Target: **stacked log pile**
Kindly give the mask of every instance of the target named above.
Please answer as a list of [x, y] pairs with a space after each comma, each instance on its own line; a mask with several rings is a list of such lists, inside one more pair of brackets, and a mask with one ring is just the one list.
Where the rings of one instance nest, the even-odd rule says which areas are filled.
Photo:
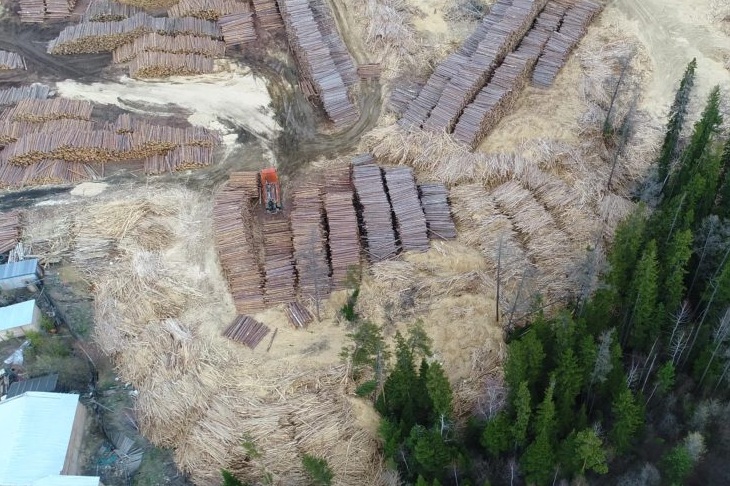
[[16, 141], [25, 134], [29, 133], [40, 132], [52, 133], [59, 131], [89, 131], [94, 130], [95, 126], [94, 122], [86, 120], [66, 119], [59, 119], [43, 123], [25, 122], [14, 122], [6, 120], [0, 120], [0, 146], [5, 146]]
[[221, 31], [226, 47], [231, 47], [249, 44], [256, 41], [257, 37], [254, 24], [253, 15], [250, 11], [223, 16], [218, 21], [218, 25]]
[[545, 88], [550, 86], [572, 51], [585, 34], [588, 26], [593, 19], [602, 9], [602, 4], [589, 0], [578, 0], [567, 12], [558, 31], [552, 33], [543, 52], [538, 61], [534, 71], [532, 79], [533, 85]]
[[253, 218], [248, 202], [250, 195], [244, 190], [240, 189], [224, 188], [215, 197], [213, 213], [213, 223], [214, 237], [223, 272], [227, 279], [236, 309], [239, 313], [259, 311], [264, 307], [263, 290], [263, 280], [256, 257], [254, 238], [252, 230]]
[[512, 4], [512, 0], [498, 0], [493, 6], [478, 26], [457, 51], [447, 56], [445, 60], [439, 64], [420, 92], [408, 105], [399, 123], [402, 127], [421, 127], [437, 104], [444, 90], [454, 76], [458, 74], [462, 67], [468, 63], [479, 45], [483, 40], [493, 25], [500, 22], [508, 8]]
[[277, 0], [253, 0], [253, 8], [259, 24], [264, 30], [272, 32], [282, 29], [284, 25]]
[[50, 87], [39, 83], [35, 83], [27, 86], [14, 87], [0, 90], [0, 106], [6, 106], [15, 104], [24, 99], [46, 99], [50, 94]]
[[397, 232], [402, 249], [421, 252], [428, 251], [429, 245], [426, 221], [419, 197], [412, 169], [407, 167], [392, 167], [384, 169], [386, 185], [394, 215]]
[[333, 61], [345, 84], [348, 88], [356, 84], [359, 78], [355, 64], [338, 30], [330, 9], [325, 0], [310, 0], [310, 5], [319, 30], [321, 33], [324, 41], [329, 50]]
[[360, 266], [360, 242], [357, 217], [353, 203], [353, 197], [352, 188], [348, 191], [332, 191], [328, 190], [325, 195], [325, 207], [329, 229], [329, 245], [332, 270], [332, 284], [334, 289], [344, 289], [350, 272]]
[[323, 207], [320, 187], [302, 187], [295, 191], [292, 198], [292, 210], [290, 214], [293, 237], [294, 257], [298, 278], [299, 297], [304, 299], [308, 298], [319, 300], [329, 295], [331, 286], [330, 276], [330, 270], [327, 258], [325, 229], [323, 222]]
[[176, 18], [155, 18], [144, 13], [140, 13], [121, 21], [113, 22], [87, 22], [69, 26], [60, 32], [59, 36], [48, 43], [47, 52], [54, 54], [78, 54], [87, 53], [110, 52], [124, 44], [133, 42], [136, 38], [147, 33], [154, 32], [171, 35], [190, 35], [214, 38], [220, 38], [220, 30], [215, 23], [192, 17]]
[[140, 52], [164, 52], [174, 54], [194, 54], [214, 58], [222, 57], [225, 52], [225, 43], [210, 38], [188, 35], [179, 35], [175, 36], [163, 35], [156, 33], [149, 33], [137, 38], [133, 42], [120, 46], [113, 51], [113, 63], [119, 63], [128, 62], [135, 58]]
[[516, 0], [507, 9], [501, 21], [493, 26], [486, 36], [479, 44], [473, 56], [458, 72], [445, 87], [437, 104], [424, 124], [422, 128], [437, 132], [451, 132], [463, 109], [472, 101], [505, 56], [514, 49], [533, 23], [538, 13], [544, 8], [548, 0]]
[[20, 9], [19, 13], [21, 22], [26, 23], [41, 23], [47, 20], [63, 20], [69, 17], [75, 6], [75, 0], [19, 0]]
[[113, 0], [94, 0], [89, 5], [87, 10], [82, 18], [82, 22], [118, 22], [140, 13], [140, 10], [134, 6], [123, 4]]
[[447, 188], [442, 184], [432, 183], [418, 185], [418, 189], [420, 194], [421, 202], [426, 219], [429, 237], [433, 239], [452, 239], [456, 238], [456, 229], [450, 211]]
[[286, 309], [286, 314], [291, 324], [296, 328], [302, 329], [307, 327], [314, 319], [314, 318], [307, 308], [297, 302], [291, 302]]
[[341, 52], [337, 51], [334, 53], [343, 72], [339, 70], [329, 46], [333, 43], [328, 36], [338, 34], [334, 32], [322, 32], [315, 17], [315, 13], [308, 0], [280, 0], [279, 4], [289, 40], [303, 75], [311, 84], [316, 92], [328, 116], [337, 128], [342, 128], [350, 125], [358, 119], [358, 112], [350, 97], [347, 87], [348, 64], [341, 59]]
[[264, 241], [264, 272], [265, 276], [264, 297], [265, 303], [270, 305], [293, 302], [296, 296], [296, 290], [295, 286], [296, 280], [293, 256], [294, 246], [293, 248], [292, 233], [288, 219], [282, 215], [271, 216], [266, 215], [263, 220], [262, 229]]
[[26, 69], [25, 63], [22, 57], [18, 53], [0, 50], [0, 71], [5, 70]]
[[14, 248], [20, 239], [20, 213], [17, 211], [11, 211], [6, 213], [0, 213], [0, 253], [4, 253], [9, 251]]
[[257, 346], [270, 331], [269, 327], [246, 315], [239, 315], [234, 320], [229, 327], [225, 330], [224, 335], [230, 339], [241, 343], [254, 350]]
[[394, 257], [398, 250], [394, 232], [390, 205], [385, 191], [380, 168], [373, 163], [354, 165], [353, 170], [353, 180], [359, 205], [361, 208], [367, 252], [370, 261], [374, 263]]
[[227, 186], [233, 188], [238, 188], [246, 190], [252, 198], [258, 198], [259, 186], [259, 173], [255, 171], [242, 171], [238, 172], [234, 172], [230, 173]]
[[92, 112], [92, 106], [90, 102], [81, 100], [74, 100], [63, 98], [54, 98], [52, 99], [27, 99], [21, 100], [13, 107], [7, 110], [3, 115], [3, 119], [14, 122], [23, 122], [42, 123], [48, 121], [65, 119], [90, 120]]
[[175, 75], [194, 75], [214, 72], [214, 60], [210, 57], [194, 54], [175, 54], [166, 52], [144, 51], [139, 53], [132, 60], [129, 65], [129, 76], [132, 78], [154, 78], [167, 77]]
[[214, 22], [227, 15], [238, 13], [249, 12], [249, 4], [233, 0], [182, 0], [168, 10], [169, 17], [195, 17]]

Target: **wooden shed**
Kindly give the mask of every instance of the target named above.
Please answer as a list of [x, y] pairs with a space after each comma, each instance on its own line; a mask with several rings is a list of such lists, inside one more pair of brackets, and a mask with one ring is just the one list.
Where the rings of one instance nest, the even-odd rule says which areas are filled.
[[40, 328], [41, 313], [34, 299], [24, 302], [0, 308], [0, 341], [8, 340], [8, 338], [25, 336], [26, 332], [33, 330], [37, 332]]

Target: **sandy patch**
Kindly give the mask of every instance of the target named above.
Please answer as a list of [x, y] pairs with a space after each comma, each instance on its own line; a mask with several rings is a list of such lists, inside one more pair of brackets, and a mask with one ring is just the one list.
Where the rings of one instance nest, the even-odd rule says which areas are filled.
[[97, 183], [90, 182], [86, 182], [80, 184], [70, 191], [70, 194], [74, 196], [88, 197], [92, 197], [100, 194], [106, 190], [109, 185], [106, 183], [101, 182]]
[[423, 16], [415, 16], [413, 23], [416, 30], [423, 34], [428, 35], [436, 34], [439, 35], [444, 35], [448, 33], [449, 27], [444, 17], [444, 4], [443, 0], [410, 0], [409, 3], [423, 12]]

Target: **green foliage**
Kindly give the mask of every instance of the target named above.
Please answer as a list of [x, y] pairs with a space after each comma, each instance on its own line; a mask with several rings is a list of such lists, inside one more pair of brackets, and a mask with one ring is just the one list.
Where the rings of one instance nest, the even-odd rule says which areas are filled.
[[55, 330], [55, 324], [51, 318], [44, 314], [43, 314], [40, 319], [40, 326], [41, 330], [47, 333], [50, 333], [51, 331]]
[[433, 405], [433, 409], [439, 416], [448, 417], [452, 414], [452, 404], [453, 394], [448, 380], [446, 377], [442, 367], [439, 362], [433, 362], [428, 367], [426, 377], [426, 385], [430, 399]]
[[570, 430], [573, 426], [573, 411], [576, 400], [582, 388], [585, 374], [584, 369], [580, 365], [573, 349], [566, 346], [560, 354], [555, 375], [556, 379], [556, 401], [559, 420], [561, 430], [566, 431]]
[[550, 484], [552, 480], [556, 463], [556, 453], [546, 432], [541, 432], [528, 447], [521, 459], [521, 463], [524, 474], [528, 482], [540, 485]]
[[717, 194], [716, 203], [712, 212], [722, 218], [730, 218], [730, 137], [726, 140], [720, 162], [721, 168], [723, 175], [721, 184]]
[[683, 484], [686, 478], [692, 470], [693, 466], [692, 458], [684, 445], [680, 444], [671, 449], [662, 459], [662, 470], [666, 483], [673, 486], [675, 485], [679, 486]]
[[513, 404], [516, 417], [513, 423], [510, 431], [516, 448], [520, 448], [526, 445], [529, 424], [532, 411], [531, 402], [531, 396], [526, 382], [523, 381], [520, 385], [515, 397]]
[[668, 361], [661, 366], [657, 371], [658, 391], [661, 393], [665, 393], [672, 389], [674, 385], [675, 379], [675, 368], [672, 362]]
[[603, 447], [603, 441], [596, 433], [594, 429], [589, 428], [580, 431], [575, 436], [575, 447], [574, 451], [576, 459], [581, 463], [580, 472], [582, 474], [589, 470], [599, 474], [604, 474], [608, 472], [606, 453]]
[[243, 482], [236, 478], [233, 474], [226, 470], [222, 468], [221, 473], [223, 480], [222, 486], [245, 486]]
[[521, 338], [510, 343], [509, 353], [504, 367], [505, 375], [505, 380], [510, 390], [517, 390], [519, 386], [522, 382], [526, 382], [532, 394], [537, 390], [537, 385], [541, 378], [543, 373], [543, 362], [545, 358], [545, 354], [542, 344], [534, 330], [530, 329]]
[[622, 301], [621, 297], [627, 291], [626, 283], [631, 281], [635, 266], [641, 254], [645, 239], [646, 219], [646, 214], [642, 207], [633, 212], [616, 228], [613, 247], [608, 257], [610, 266], [610, 270], [607, 278], [608, 282], [614, 291], [620, 295], [617, 304]]
[[351, 360], [351, 364], [353, 369], [353, 376], [356, 380], [365, 368], [375, 368], [378, 364], [379, 360], [386, 360], [388, 353], [387, 348], [380, 328], [374, 324], [367, 321], [359, 324], [356, 331], [347, 335], [353, 342], [353, 344], [342, 349], [341, 358]]
[[408, 439], [408, 444], [413, 453], [417, 468], [425, 477], [438, 477], [456, 455], [456, 451], [445, 442], [441, 434], [436, 430], [428, 429], [421, 425], [417, 425], [412, 428], [411, 433]]
[[359, 286], [354, 288], [352, 292], [348, 297], [346, 302], [340, 309], [340, 314], [344, 317], [347, 322], [353, 323], [357, 321], [359, 317], [355, 310], [356, 305], [360, 290]]
[[334, 475], [326, 460], [309, 454], [304, 454], [302, 457], [302, 464], [313, 486], [331, 486]]
[[610, 434], [611, 440], [619, 454], [628, 451], [634, 438], [635, 438], [643, 423], [643, 411], [629, 388], [625, 387], [623, 391], [616, 397], [612, 404], [613, 424]]
[[631, 297], [631, 307], [632, 311], [629, 318], [630, 336], [629, 342], [634, 349], [648, 351], [655, 337], [659, 334], [660, 326], [657, 316], [658, 276], [657, 250], [656, 243], [652, 240], [645, 249], [634, 273]]
[[431, 347], [433, 343], [431, 338], [428, 336], [423, 327], [423, 321], [419, 319], [407, 329], [407, 343], [414, 356], [427, 357], [432, 356], [432, 352]]
[[505, 413], [499, 413], [491, 420], [487, 424], [482, 435], [481, 442], [482, 445], [491, 455], [496, 456], [510, 449], [510, 442], [511, 430], [509, 420]]
[[687, 229], [675, 233], [663, 256], [662, 261], [661, 295], [664, 308], [672, 312], [677, 309], [680, 305], [684, 296], [686, 288], [684, 282], [688, 270], [687, 266], [689, 262], [692, 252], [692, 248], [693, 234], [691, 230]]
[[367, 397], [371, 395], [375, 391], [377, 387], [377, 380], [368, 380], [357, 387], [354, 393], [360, 397]]

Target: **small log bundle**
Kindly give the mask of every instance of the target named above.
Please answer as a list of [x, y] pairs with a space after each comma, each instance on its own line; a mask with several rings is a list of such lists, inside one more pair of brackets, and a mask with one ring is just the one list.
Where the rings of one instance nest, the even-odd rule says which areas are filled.
[[177, 75], [194, 75], [214, 72], [214, 61], [212, 58], [195, 54], [174, 54], [166, 52], [147, 51], [139, 52], [129, 64], [129, 76], [132, 78], [154, 78], [167, 77]]
[[354, 206], [352, 188], [347, 191], [330, 191], [329, 185], [325, 197], [325, 208], [329, 229], [329, 244], [332, 273], [332, 284], [334, 289], [339, 290], [345, 288], [351, 271], [357, 269], [361, 265], [360, 254], [360, 242], [357, 217]]
[[444, 184], [432, 183], [418, 185], [421, 200], [421, 204], [423, 208], [427, 224], [429, 237], [432, 239], [453, 239], [457, 236], [455, 226], [450, 211], [448, 199], [448, 192]]
[[82, 100], [75, 100], [64, 98], [55, 98], [51, 99], [26, 99], [18, 101], [17, 105], [5, 112], [3, 118], [10, 121], [17, 122], [23, 122], [42, 123], [48, 121], [65, 119], [90, 120], [93, 108], [90, 102]]
[[0, 91], [0, 106], [6, 106], [15, 104], [24, 99], [46, 99], [50, 94], [50, 87], [39, 83], [34, 83], [27, 86], [13, 87], [1, 90]]
[[[315, 13], [308, 0], [280, 0], [279, 4], [291, 47], [298, 62], [303, 76], [311, 82], [328, 116], [333, 122], [337, 129], [352, 125], [358, 118], [358, 110], [350, 98], [347, 86], [352, 75], [356, 76], [355, 69], [349, 54], [343, 59], [342, 48], [332, 48], [340, 44], [332, 36], [340, 37], [335, 28], [334, 32], [322, 32], [315, 17]], [[352, 66], [351, 74], [348, 66]]]
[[365, 79], [371, 79], [378, 78], [381, 74], [382, 69], [380, 63], [373, 63], [371, 64], [362, 64], [357, 67], [357, 73], [360, 78]]
[[221, 31], [226, 47], [230, 47], [249, 44], [256, 41], [257, 37], [254, 24], [253, 14], [250, 12], [244, 12], [223, 16], [218, 21], [218, 25]]
[[269, 31], [275, 31], [280, 30], [285, 26], [278, 5], [277, 0], [253, 0], [253, 8], [257, 19], [262, 29]]
[[89, 5], [87, 10], [82, 18], [82, 22], [118, 22], [140, 13], [139, 9], [133, 6], [124, 4], [113, 0], [94, 0]]
[[253, 171], [240, 171], [230, 173], [227, 185], [226, 187], [243, 189], [247, 191], [251, 198], [259, 198], [259, 172]]
[[238, 315], [224, 332], [224, 336], [230, 339], [241, 343], [254, 350], [258, 345], [270, 331], [269, 327], [246, 315]]
[[168, 10], [168, 17], [194, 17], [215, 22], [222, 17], [232, 14], [249, 12], [250, 8], [248, 3], [234, 0], [182, 0]]
[[13, 122], [4, 120], [0, 120], [0, 146], [5, 146], [16, 141], [25, 134], [37, 132], [42, 132], [51, 133], [59, 131], [89, 131], [94, 130], [95, 126], [94, 122], [86, 120], [68, 119], [58, 119], [43, 123], [23, 122]]
[[0, 253], [4, 253], [9, 251], [14, 248], [20, 239], [20, 214], [17, 210], [4, 213], [0, 213]]
[[159, 17], [152, 17], [144, 13], [139, 13], [131, 17], [117, 22], [86, 22], [66, 27], [57, 37], [48, 43], [47, 52], [53, 54], [73, 54], [110, 52], [124, 44], [133, 42], [136, 38], [147, 33], [154, 32], [171, 35], [192, 35], [201, 37], [220, 38], [220, 30], [215, 23], [192, 17], [177, 18]]
[[77, 0], [45, 0], [45, 20], [63, 20], [69, 17], [75, 6]]
[[426, 219], [421, 204], [412, 169], [407, 167], [392, 167], [384, 169], [387, 189], [392, 206], [401, 247], [405, 250], [424, 252], [429, 250], [430, 246], [427, 231]]
[[291, 226], [293, 235], [294, 257], [298, 278], [299, 298], [320, 300], [329, 295], [331, 287], [330, 270], [327, 258], [325, 230], [323, 220], [323, 206], [320, 187], [303, 187], [296, 190], [292, 196]]
[[0, 71], [5, 70], [26, 69], [25, 61], [23, 59], [20, 55], [14, 52], [11, 52], [0, 50]]
[[364, 226], [363, 230], [367, 247], [368, 258], [373, 263], [385, 260], [394, 257], [397, 253], [398, 249], [393, 228], [393, 223], [391, 215], [391, 207], [385, 191], [380, 168], [372, 163], [353, 166], [353, 180], [357, 196], [358, 203], [361, 208]]
[[48, 184], [55, 184], [76, 183], [96, 178], [98, 175], [91, 165], [55, 160], [42, 160], [22, 168], [5, 162], [0, 162], [0, 188], [15, 188]]
[[296, 278], [293, 257], [294, 246], [293, 248], [292, 234], [288, 218], [281, 214], [276, 216], [264, 215], [262, 229], [264, 241], [264, 271], [265, 275], [264, 298], [266, 304], [290, 303], [294, 301], [296, 296], [295, 282]]
[[41, 23], [46, 20], [63, 20], [69, 17], [75, 6], [75, 0], [19, 0], [20, 11], [19, 11], [21, 22], [26, 23]]
[[174, 54], [194, 54], [214, 58], [224, 57], [225, 49], [225, 43], [210, 38], [188, 35], [177, 35], [173, 36], [154, 33], [149, 33], [135, 39], [133, 42], [120, 46], [113, 51], [113, 63], [119, 63], [128, 62], [135, 58], [140, 52], [164, 52]]
[[602, 10], [602, 4], [589, 0], [578, 0], [573, 6], [568, 9], [557, 32], [553, 32], [538, 61], [533, 74], [532, 81], [533, 85], [544, 88], [551, 86], [560, 69], [564, 66], [571, 52], [585, 34], [588, 26], [596, 15]]
[[256, 257], [254, 238], [252, 230], [253, 219], [248, 202], [250, 195], [244, 190], [224, 187], [215, 197], [213, 212], [213, 228], [216, 245], [223, 272], [227, 279], [236, 309], [239, 313], [260, 311], [264, 308], [263, 289], [263, 280]]
[[313, 315], [311, 313], [306, 307], [295, 301], [290, 303], [289, 304], [286, 309], [286, 314], [290, 322], [295, 328], [302, 329], [307, 327], [314, 319]]

